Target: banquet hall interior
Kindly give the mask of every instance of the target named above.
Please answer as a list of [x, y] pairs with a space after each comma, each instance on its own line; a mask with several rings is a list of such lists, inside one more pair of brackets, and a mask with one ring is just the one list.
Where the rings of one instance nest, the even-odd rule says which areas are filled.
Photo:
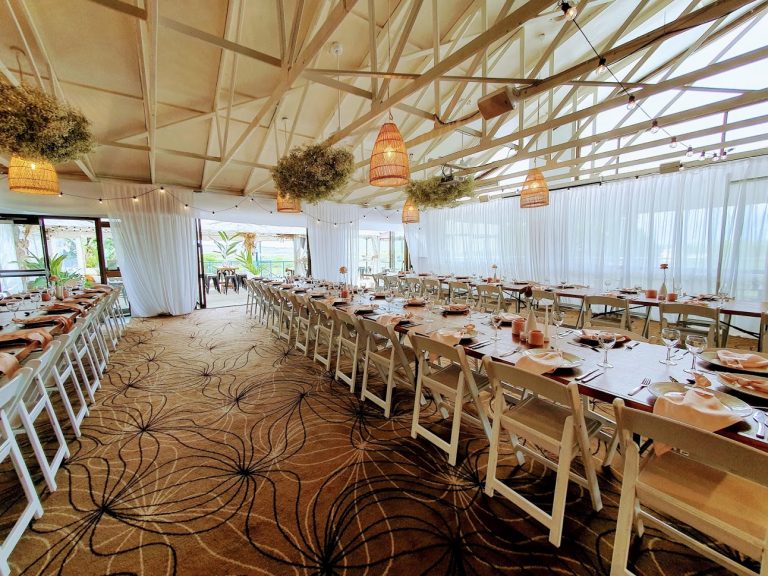
[[768, 575], [768, 35], [767, 0], [5, 0], [0, 3], [0, 576], [43, 574], [367, 574]]

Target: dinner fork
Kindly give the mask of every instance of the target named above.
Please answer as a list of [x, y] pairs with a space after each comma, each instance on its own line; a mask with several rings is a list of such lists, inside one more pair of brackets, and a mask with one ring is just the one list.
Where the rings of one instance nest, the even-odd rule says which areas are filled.
[[628, 393], [629, 396], [633, 396], [639, 392], [644, 388], [650, 385], [652, 379], [648, 378], [644, 378], [641, 383], [640, 385], [633, 389]]

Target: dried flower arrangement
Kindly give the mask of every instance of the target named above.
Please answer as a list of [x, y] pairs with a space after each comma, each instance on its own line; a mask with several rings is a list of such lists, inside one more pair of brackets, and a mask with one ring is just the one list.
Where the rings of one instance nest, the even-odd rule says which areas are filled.
[[94, 144], [89, 122], [83, 114], [74, 108], [35, 88], [25, 85], [15, 86], [5, 83], [0, 83], [0, 149], [28, 160], [45, 160], [55, 164], [75, 159], [91, 151]]
[[472, 196], [474, 189], [474, 178], [456, 179], [436, 176], [422, 180], [412, 180], [405, 188], [407, 196], [420, 208], [436, 208], [454, 205], [459, 198]]
[[294, 148], [277, 162], [276, 166], [271, 170], [273, 179], [278, 190], [282, 193], [306, 202], [314, 203], [327, 198], [340, 189], [346, 184], [354, 170], [354, 157], [350, 152], [342, 148], [324, 146], [320, 144], [312, 144], [301, 147]]

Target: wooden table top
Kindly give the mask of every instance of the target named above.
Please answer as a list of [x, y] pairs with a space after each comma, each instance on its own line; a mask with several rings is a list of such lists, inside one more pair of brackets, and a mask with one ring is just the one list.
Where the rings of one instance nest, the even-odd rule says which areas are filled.
[[[692, 357], [688, 353], [673, 366], [668, 366], [659, 362], [666, 358], [666, 347], [654, 344], [640, 343], [630, 349], [625, 345], [610, 350], [608, 356], [613, 368], [603, 369], [601, 375], [584, 383], [579, 383], [580, 392], [589, 397], [610, 403], [616, 398], [623, 398], [627, 405], [651, 412], [655, 398], [646, 388], [631, 397], [628, 393], [638, 386], [644, 378], [650, 378], [652, 382], [669, 382], [671, 377], [685, 383], [689, 375], [683, 371], [691, 366]], [[377, 303], [381, 313], [413, 313], [412, 324], [397, 327], [398, 332], [405, 333], [412, 330], [426, 335], [440, 328], [458, 329], [470, 323], [475, 325], [479, 335], [465, 345], [466, 355], [479, 359], [488, 354], [497, 360], [514, 364], [529, 347], [512, 334], [511, 326], [501, 326], [498, 341], [491, 340], [494, 331], [489, 322], [489, 315], [482, 313], [446, 315], [421, 307], [404, 307], [405, 299], [395, 299], [390, 303], [381, 299], [371, 300], [369, 295], [356, 296], [355, 303], [364, 304]], [[602, 358], [602, 351], [581, 346], [575, 331], [552, 343], [564, 351], [574, 354], [583, 359], [583, 365], [573, 369], [559, 369], [549, 377], [564, 383], [598, 368], [597, 364]], [[768, 452], [768, 442], [756, 438], [757, 424], [750, 418], [723, 430], [720, 434]], [[761, 401], [758, 397], [736, 393], [720, 384], [713, 383], [712, 389], [729, 393], [752, 405], [768, 407], [768, 400]], [[716, 371], [728, 371], [699, 360], [698, 367]], [[680, 356], [686, 351], [677, 349], [676, 355]], [[478, 347], [471, 347], [478, 343], [485, 343]], [[716, 377], [710, 377], [715, 382]]]

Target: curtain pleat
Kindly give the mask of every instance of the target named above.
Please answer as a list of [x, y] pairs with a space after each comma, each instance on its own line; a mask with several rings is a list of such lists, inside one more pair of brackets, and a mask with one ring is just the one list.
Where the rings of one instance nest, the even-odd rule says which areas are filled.
[[359, 206], [326, 202], [321, 202], [303, 207], [307, 217], [307, 222], [312, 274], [315, 278], [336, 281], [340, 279], [339, 269], [343, 266], [348, 269], [347, 280], [356, 284], [359, 276], [358, 264], [359, 256]]

